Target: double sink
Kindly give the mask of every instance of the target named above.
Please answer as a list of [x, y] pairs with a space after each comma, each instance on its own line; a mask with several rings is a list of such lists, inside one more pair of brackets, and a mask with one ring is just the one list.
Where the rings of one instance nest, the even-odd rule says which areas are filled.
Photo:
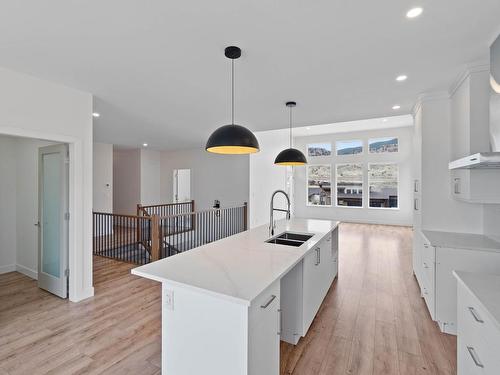
[[311, 234], [304, 234], [289, 232], [284, 232], [264, 242], [274, 244], [285, 245], [289, 246], [298, 247], [300, 246], [308, 240], [314, 236]]

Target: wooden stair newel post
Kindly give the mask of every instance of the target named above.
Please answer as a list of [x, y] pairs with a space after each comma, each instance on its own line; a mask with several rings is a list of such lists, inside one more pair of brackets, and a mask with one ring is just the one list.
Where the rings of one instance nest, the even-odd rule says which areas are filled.
[[142, 243], [141, 225], [142, 223], [140, 218], [142, 215], [141, 216], [142, 211], [141, 206], [140, 204], [137, 204], [136, 211], [137, 220], [136, 227], [136, 231], [137, 241], [138, 243]]
[[158, 216], [156, 215], [152, 215], [151, 218], [151, 257], [152, 261], [155, 261], [160, 259], [161, 232], [160, 225], [160, 221]]

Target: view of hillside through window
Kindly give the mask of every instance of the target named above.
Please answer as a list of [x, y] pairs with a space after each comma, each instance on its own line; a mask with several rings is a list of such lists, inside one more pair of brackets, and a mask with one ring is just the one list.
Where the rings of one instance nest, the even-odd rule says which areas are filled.
[[337, 206], [359, 207], [363, 206], [363, 164], [338, 164], [336, 168], [336, 174]]
[[370, 139], [369, 142], [369, 152], [372, 153], [381, 153], [394, 152], [398, 152], [398, 138], [392, 138], [388, 137], [386, 138]]
[[307, 146], [308, 152], [308, 156], [312, 157], [319, 156], [330, 156], [331, 154], [331, 143], [318, 143], [314, 144], [310, 144]]
[[307, 184], [308, 204], [316, 206], [331, 206], [331, 165], [309, 165], [307, 168]]
[[368, 173], [369, 183], [369, 205], [373, 208], [398, 208], [398, 164], [370, 164]]
[[344, 141], [337, 141], [336, 143], [336, 147], [337, 155], [341, 156], [342, 155], [348, 155], [361, 154], [363, 151], [363, 141], [361, 140], [348, 140]]

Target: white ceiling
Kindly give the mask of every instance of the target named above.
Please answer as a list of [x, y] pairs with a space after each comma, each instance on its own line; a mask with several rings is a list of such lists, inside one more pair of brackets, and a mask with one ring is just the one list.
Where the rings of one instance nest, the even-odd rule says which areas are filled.
[[[155, 148], [171, 149], [202, 146], [210, 133], [219, 126], [229, 122], [230, 65], [223, 52], [225, 46], [235, 44], [243, 48], [243, 55], [236, 63], [236, 122], [256, 131], [287, 127], [288, 118], [284, 103], [288, 100], [296, 100], [295, 125], [301, 126], [409, 113], [418, 93], [446, 90], [467, 63], [488, 58], [488, 45], [499, 30], [500, 0], [387, 0], [383, 1], [299, 0], [246, 1], [242, 0], [145, 1], [135, 0], [79, 1], [75, 0], [17, 0], [2, 2], [0, 17], [0, 65], [87, 91], [95, 94], [95, 108], [102, 116], [94, 124], [95, 140], [136, 147], [144, 142]], [[417, 4], [425, 9], [421, 17], [410, 20], [405, 17], [406, 11]], [[395, 83], [395, 76], [404, 73], [410, 77], [403, 83]], [[390, 108], [399, 103], [402, 109], [395, 111]]]

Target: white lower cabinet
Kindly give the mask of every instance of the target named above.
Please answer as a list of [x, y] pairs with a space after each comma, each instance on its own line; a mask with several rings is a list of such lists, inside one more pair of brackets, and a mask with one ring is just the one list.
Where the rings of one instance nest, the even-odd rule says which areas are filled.
[[336, 229], [320, 242], [306, 255], [302, 261], [298, 264], [281, 279], [281, 299], [283, 314], [283, 329], [281, 337], [282, 340], [295, 345], [301, 336], [305, 336], [325, 297], [330, 287], [338, 272], [338, 230]]
[[463, 284], [459, 283], [458, 290], [458, 302], [457, 306], [458, 324], [457, 359], [458, 375], [473, 375], [477, 374], [492, 375], [498, 375], [500, 372], [500, 357], [499, 353], [500, 341], [500, 331], [497, 326], [489, 319], [489, 315], [482, 307], [477, 299]]
[[461, 271], [500, 274], [500, 256], [498, 252], [440, 247], [433, 247], [420, 232], [421, 239], [420, 246], [413, 249], [420, 253], [413, 256], [414, 261], [420, 260], [420, 265], [414, 263], [414, 269], [424, 299], [432, 319], [437, 322], [442, 332], [453, 334], [457, 334], [457, 286], [452, 271]]
[[257, 298], [249, 309], [248, 321], [249, 343], [249, 348], [248, 375], [279, 374], [280, 356], [280, 338], [282, 322], [280, 304], [280, 282], [277, 281]]
[[303, 337], [307, 332], [321, 304], [324, 297], [324, 291], [327, 285], [325, 274], [326, 264], [325, 259], [321, 260], [321, 247], [319, 243], [316, 248], [304, 258], [303, 263], [303, 320], [302, 329], [299, 331]]

